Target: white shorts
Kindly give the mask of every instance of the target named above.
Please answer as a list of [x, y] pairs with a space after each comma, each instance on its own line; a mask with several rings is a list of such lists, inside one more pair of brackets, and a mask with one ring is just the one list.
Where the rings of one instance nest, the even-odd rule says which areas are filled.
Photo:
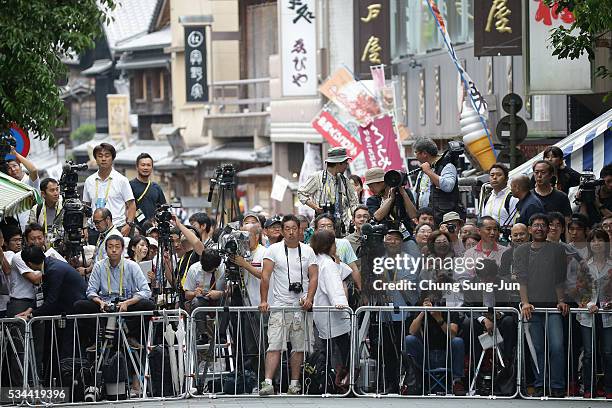
[[312, 313], [300, 311], [299, 312], [289, 311], [282, 312], [278, 311], [271, 312], [268, 324], [268, 342], [269, 344], [268, 351], [287, 351], [287, 342], [291, 342], [292, 352], [311, 352], [314, 342]]

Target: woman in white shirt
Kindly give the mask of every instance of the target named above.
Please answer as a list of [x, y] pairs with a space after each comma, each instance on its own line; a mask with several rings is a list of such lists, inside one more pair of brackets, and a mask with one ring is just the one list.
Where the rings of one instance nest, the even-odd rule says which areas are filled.
[[[317, 261], [319, 268], [318, 286], [314, 299], [314, 306], [334, 306], [338, 308], [349, 307], [343, 281], [351, 272], [351, 268], [340, 262], [336, 256], [335, 236], [333, 231], [325, 230], [315, 232], [310, 242], [312, 248], [317, 256]], [[337, 372], [343, 371], [348, 366], [350, 345], [350, 339], [349, 334], [351, 325], [350, 312], [333, 311], [319, 311], [314, 313], [314, 319], [320, 339], [331, 340], [333, 353], [340, 358], [339, 365]]]
[[[588, 309], [590, 313], [581, 313], [577, 315], [577, 319], [580, 323], [584, 350], [583, 368], [584, 388], [584, 398], [591, 398], [596, 387], [592, 382], [592, 373], [595, 368], [595, 361], [600, 361], [597, 357], [593, 359], [593, 349], [597, 350], [597, 337], [599, 337], [601, 351], [603, 355], [604, 375], [604, 387], [607, 399], [612, 399], [612, 313], [597, 313], [600, 309], [608, 311], [612, 309], [612, 259], [610, 255], [610, 239], [606, 231], [599, 229], [594, 229], [587, 238], [589, 254], [588, 266], [589, 276], [577, 276], [577, 299], [579, 306]], [[594, 321], [596, 322], [594, 331], [593, 326]]]

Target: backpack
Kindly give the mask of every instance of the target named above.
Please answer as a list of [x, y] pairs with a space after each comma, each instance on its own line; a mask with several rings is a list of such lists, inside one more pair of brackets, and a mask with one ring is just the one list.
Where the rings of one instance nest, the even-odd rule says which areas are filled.
[[309, 355], [304, 364], [303, 370], [304, 374], [304, 382], [305, 386], [304, 390], [304, 394], [311, 395], [322, 395], [326, 393], [330, 394], [339, 392], [335, 385], [336, 373], [332, 367], [332, 363], [328, 360], [326, 365], [326, 357], [324, 353], [320, 351], [314, 351]]
[[402, 354], [403, 356], [403, 370], [400, 379], [400, 395], [423, 395], [422, 372], [413, 356], [404, 351]]
[[61, 387], [68, 388], [65, 402], [80, 402], [84, 401], [86, 388], [94, 384], [94, 370], [92, 365], [87, 359], [71, 358], [65, 358], [59, 361]]

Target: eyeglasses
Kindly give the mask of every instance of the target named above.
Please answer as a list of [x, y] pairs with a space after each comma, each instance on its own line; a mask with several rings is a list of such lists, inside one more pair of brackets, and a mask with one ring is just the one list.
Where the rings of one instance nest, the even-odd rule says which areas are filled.
[[96, 225], [98, 225], [107, 219], [105, 218], [106, 219], [97, 220], [93, 220], [93, 224]]
[[547, 227], [547, 225], [545, 224], [534, 224], [530, 227], [532, 227], [532, 229], [546, 229]]

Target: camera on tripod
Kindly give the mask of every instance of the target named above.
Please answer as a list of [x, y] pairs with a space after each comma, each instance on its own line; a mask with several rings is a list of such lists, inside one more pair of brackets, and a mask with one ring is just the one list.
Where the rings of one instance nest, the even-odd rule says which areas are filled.
[[7, 173], [6, 162], [6, 156], [11, 153], [12, 148], [16, 148], [16, 142], [15, 140], [8, 131], [0, 133], [0, 171], [6, 174]]
[[362, 244], [383, 243], [384, 237], [387, 233], [388, 229], [384, 223], [378, 224], [374, 224], [370, 222], [363, 225], [361, 229], [362, 236], [361, 238]]
[[59, 234], [57, 241], [61, 241], [58, 246], [66, 257], [78, 256], [82, 251], [83, 233], [83, 223], [84, 217], [88, 218], [92, 216], [92, 210], [79, 199], [77, 188], [79, 176], [77, 172], [87, 170], [88, 168], [87, 164], [75, 164], [71, 161], [67, 161], [64, 165], [61, 177], [59, 183], [63, 200], [62, 212], [63, 214], [61, 220], [63, 233]]
[[595, 175], [590, 173], [585, 173], [580, 175], [579, 193], [576, 197], [575, 202], [578, 203], [582, 203], [591, 204], [595, 202], [596, 196], [596, 191], [597, 187], [601, 186], [605, 183], [603, 178], [595, 179]]

